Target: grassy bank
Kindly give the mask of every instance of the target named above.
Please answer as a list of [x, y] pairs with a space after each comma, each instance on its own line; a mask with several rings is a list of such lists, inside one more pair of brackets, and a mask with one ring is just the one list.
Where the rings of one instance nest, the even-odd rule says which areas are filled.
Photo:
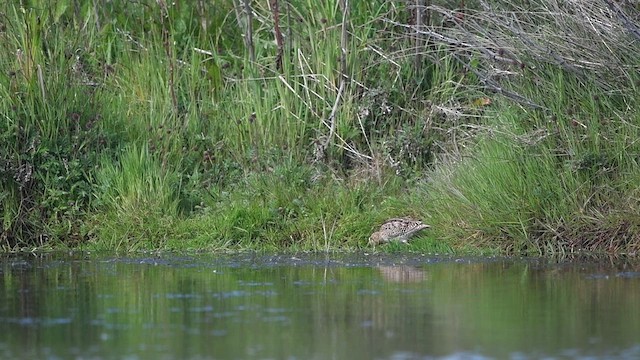
[[634, 253], [640, 244], [638, 145], [639, 111], [638, 8], [631, 4], [590, 2], [562, 7], [551, 0], [534, 9], [518, 2], [493, 1], [488, 9], [469, 1], [456, 7], [431, 1], [426, 8], [388, 1], [353, 3], [346, 10], [340, 2], [245, 2], [217, 1], [212, 4], [176, 2], [59, 2], [53, 9], [45, 1], [3, 2], [0, 65], [0, 177], [2, 229], [0, 240], [4, 249], [50, 246], [87, 246], [94, 249], [198, 249], [215, 250], [246, 249], [329, 250], [365, 248], [368, 235], [386, 218], [408, 215], [422, 218], [434, 227], [411, 246], [412, 250], [435, 252], [463, 251], [520, 254], [558, 254], [581, 251]]

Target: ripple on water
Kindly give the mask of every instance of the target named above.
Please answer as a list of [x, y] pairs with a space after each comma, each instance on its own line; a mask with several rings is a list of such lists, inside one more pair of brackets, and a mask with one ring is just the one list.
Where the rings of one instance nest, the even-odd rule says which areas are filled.
[[1, 321], [11, 324], [16, 324], [22, 326], [45, 326], [43, 327], [51, 326], [64, 325], [72, 323], [72, 318], [65, 317], [59, 318], [49, 318], [41, 317], [43, 318], [27, 317], [19, 317], [15, 318], [5, 318]]
[[164, 297], [168, 299], [189, 299], [198, 298], [202, 297], [198, 294], [188, 293], [166, 293]]
[[617, 274], [616, 273], [616, 277], [627, 278], [640, 278], [640, 272], [621, 272]]
[[231, 298], [244, 297], [249, 295], [250, 293], [246, 291], [238, 290], [231, 290], [233, 291], [219, 292], [213, 293], [212, 292], [211, 297], [221, 299]]
[[357, 291], [357, 295], [380, 295], [380, 291], [376, 290], [366, 289], [362, 289]]
[[238, 280], [238, 284], [241, 286], [255, 287], [266, 286], [272, 286], [275, 284], [272, 282], [254, 282], [248, 281]]

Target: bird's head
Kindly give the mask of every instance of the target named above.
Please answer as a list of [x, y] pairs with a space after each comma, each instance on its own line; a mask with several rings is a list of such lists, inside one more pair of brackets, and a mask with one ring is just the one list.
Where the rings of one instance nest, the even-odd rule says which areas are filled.
[[374, 245], [374, 246], [381, 243], [382, 241], [381, 235], [380, 232], [374, 232], [369, 238], [368, 243], [369, 241], [369, 245]]

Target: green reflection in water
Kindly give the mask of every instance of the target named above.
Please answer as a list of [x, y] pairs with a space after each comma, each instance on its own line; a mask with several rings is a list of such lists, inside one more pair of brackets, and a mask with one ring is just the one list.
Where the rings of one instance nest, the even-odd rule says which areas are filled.
[[428, 258], [356, 257], [335, 259], [323, 256], [279, 257], [244, 256], [180, 258], [176, 257], [125, 259], [51, 255], [39, 257], [24, 256], [0, 258], [0, 358], [98, 357], [103, 358], [279, 358], [316, 359], [339, 358], [359, 359], [457, 356], [537, 358], [544, 355], [577, 358], [585, 356], [640, 357], [640, 273], [632, 267], [600, 266], [596, 264], [560, 264], [545, 266], [532, 262], [499, 260], [459, 261]]

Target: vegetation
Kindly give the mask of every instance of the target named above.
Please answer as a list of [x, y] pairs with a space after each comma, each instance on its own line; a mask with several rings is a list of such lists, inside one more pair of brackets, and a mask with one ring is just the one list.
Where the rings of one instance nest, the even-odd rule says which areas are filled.
[[0, 197], [2, 225], [0, 239], [3, 249], [62, 246], [117, 250], [156, 249], [260, 249], [331, 250], [365, 248], [367, 237], [384, 218], [408, 215], [422, 218], [433, 227], [410, 247], [417, 251], [559, 255], [572, 252], [636, 253], [640, 245], [639, 89], [640, 7], [631, 1], [533, 2], [522, 1], [432, 1], [402, 2], [288, 1], [250, 2], [78, 1], [4, 1], [0, 17]]

